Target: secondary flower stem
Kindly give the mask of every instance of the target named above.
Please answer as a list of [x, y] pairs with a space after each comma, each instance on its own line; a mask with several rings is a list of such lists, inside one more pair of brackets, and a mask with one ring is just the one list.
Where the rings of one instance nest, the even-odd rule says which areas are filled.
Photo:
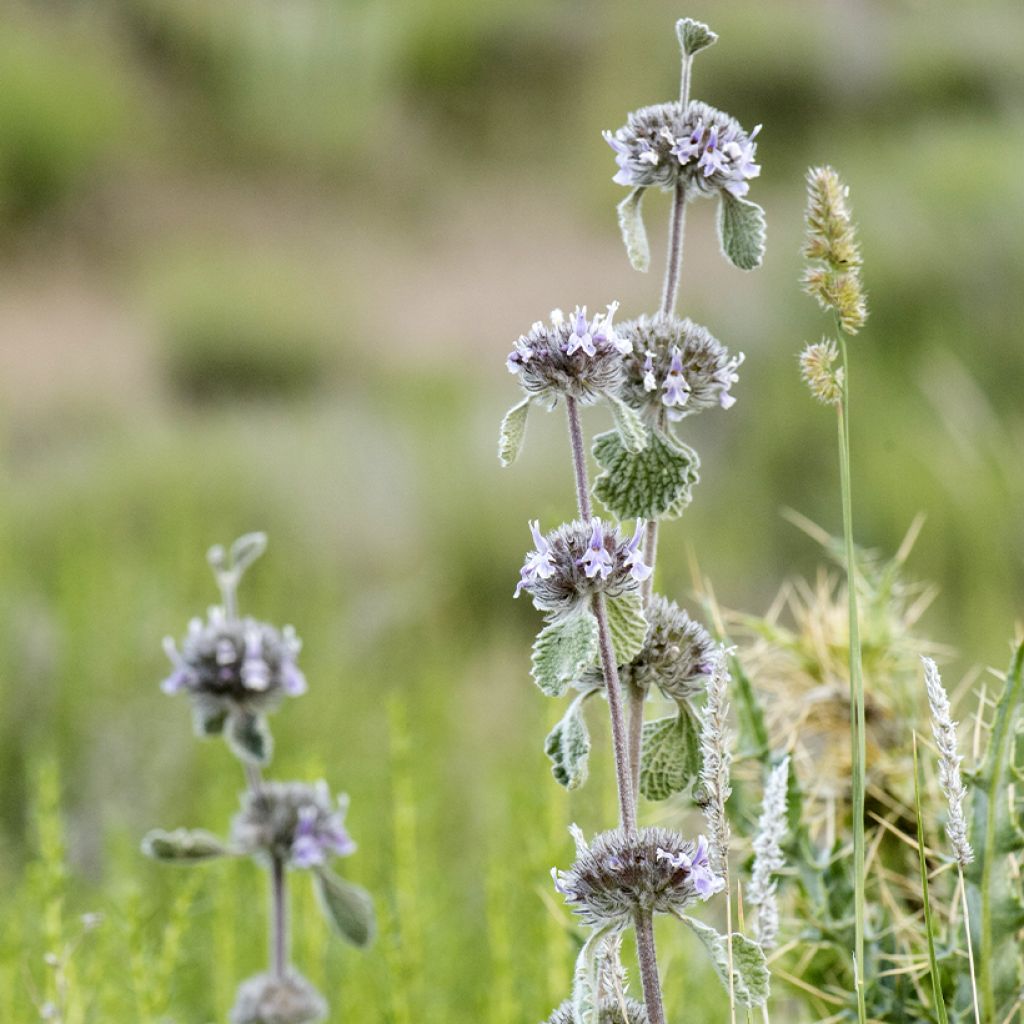
[[648, 912], [638, 912], [635, 923], [636, 941], [641, 972], [641, 979], [649, 1024], [665, 1024], [665, 1017], [662, 999], [656, 954], [652, 915]]
[[282, 980], [287, 975], [288, 948], [288, 928], [286, 898], [286, 881], [284, 860], [275, 856], [272, 860], [271, 882], [272, 896], [271, 947], [271, 969], [275, 979]]
[[567, 395], [565, 399], [567, 412], [579, 511], [582, 519], [588, 522], [592, 517], [592, 509], [590, 500], [585, 451], [578, 406], [574, 398]]

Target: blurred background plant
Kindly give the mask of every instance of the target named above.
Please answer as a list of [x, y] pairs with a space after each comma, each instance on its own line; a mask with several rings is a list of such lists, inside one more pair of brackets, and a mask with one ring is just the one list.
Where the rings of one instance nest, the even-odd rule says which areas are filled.
[[[701, 91], [765, 129], [759, 139], [770, 244], [764, 270], [748, 278], [717, 260], [690, 260], [679, 308], [747, 356], [729, 420], [694, 422], [692, 443], [704, 454], [703, 486], [683, 521], [666, 527], [659, 568], [669, 593], [687, 592], [687, 546], [694, 545], [724, 607], [766, 609], [786, 577], [814, 578], [820, 549], [778, 515], [785, 504], [837, 534], [832, 446], [798, 377], [794, 352], [819, 332], [818, 312], [798, 292], [805, 166], [827, 160], [841, 167], [855, 195], [873, 323], [858, 343], [855, 488], [860, 543], [893, 553], [918, 512], [928, 515], [913, 552], [913, 578], [935, 580], [939, 592], [915, 632], [957, 648], [943, 668], [952, 689], [971, 665], [1005, 664], [1005, 639], [1024, 599], [1024, 420], [1019, 401], [1023, 194], [1012, 155], [1024, 147], [1023, 22], [1012, 0], [978, 0], [969, 13], [946, 3], [654, 3], [643, 11], [604, 0], [587, 4], [307, 0], [207, 3], [176, 0], [8, 0], [0, 17], [0, 426], [5, 487], [0, 509], [0, 885], [13, 912], [0, 944], [0, 1019], [31, 1020], [48, 965], [79, 933], [78, 915], [103, 911], [104, 923], [81, 940], [68, 969], [67, 1019], [223, 1020], [235, 978], [254, 971], [263, 955], [260, 910], [232, 900], [234, 863], [211, 867], [180, 914], [187, 943], [163, 927], [183, 890], [135, 852], [151, 821], [214, 827], [233, 809], [211, 750], [194, 751], [187, 721], [166, 725], [159, 638], [181, 610], [205, 599], [207, 578], [192, 556], [221, 537], [266, 527], [281, 558], [252, 571], [250, 599], [256, 615], [284, 606], [303, 627], [311, 695], [280, 724], [281, 771], [325, 779], [353, 796], [351, 826], [363, 848], [353, 875], [381, 898], [381, 942], [372, 956], [348, 959], [331, 948], [296, 950], [317, 988], [386, 1022], [539, 1019], [559, 1000], [575, 949], [544, 879], [570, 855], [567, 820], [592, 831], [613, 816], [603, 758], [593, 759], [594, 784], [570, 798], [556, 791], [536, 738], [552, 726], [525, 675], [533, 615], [509, 604], [519, 564], [509, 525], [554, 518], [572, 499], [561, 426], [535, 417], [527, 460], [552, 479], [547, 510], [497, 466], [493, 420], [509, 394], [499, 369], [526, 309], [620, 298], [623, 318], [649, 306], [652, 282], [630, 272], [615, 225], [614, 163], [600, 135], [632, 107], [675, 94], [675, 40], [663, 29], [682, 14], [709, 21], [730, 43], [705, 57]], [[720, 1007], [715, 985], [696, 986], [679, 967], [693, 950], [663, 941], [667, 1000]], [[687, 245], [715, 247], [712, 210], [694, 210]], [[39, 912], [42, 886], [63, 908], [59, 935]], [[42, 805], [62, 840], [59, 856], [33, 826]], [[646, 211], [655, 253], [663, 215]]]

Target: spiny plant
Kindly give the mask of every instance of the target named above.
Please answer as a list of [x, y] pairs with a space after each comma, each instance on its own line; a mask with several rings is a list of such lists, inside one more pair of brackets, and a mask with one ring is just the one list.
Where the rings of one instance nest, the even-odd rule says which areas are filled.
[[255, 533], [238, 538], [228, 551], [217, 545], [207, 554], [221, 593], [222, 603], [209, 609], [207, 619], [193, 618], [180, 648], [169, 637], [164, 644], [174, 669], [161, 688], [168, 694], [185, 693], [191, 701], [196, 733], [202, 737], [223, 736], [244, 769], [247, 785], [227, 840], [200, 829], [152, 830], [143, 840], [143, 852], [157, 860], [189, 866], [225, 856], [250, 856], [270, 871], [270, 909], [269, 970], [241, 983], [231, 1014], [231, 1024], [307, 1024], [327, 1018], [328, 1003], [289, 962], [288, 870], [311, 870], [323, 913], [339, 936], [357, 948], [371, 943], [375, 925], [371, 898], [363, 889], [339, 877], [329, 867], [330, 858], [352, 855], [356, 848], [345, 827], [348, 797], [333, 798], [326, 782], [273, 781], [263, 778], [263, 768], [271, 759], [272, 744], [267, 717], [287, 697], [296, 697], [306, 692], [306, 679], [296, 664], [301, 643], [290, 625], [281, 630], [238, 612], [237, 591], [245, 571], [266, 549], [266, 535]]
[[[676, 603], [652, 590], [660, 521], [682, 516], [698, 482], [699, 458], [676, 432], [683, 418], [713, 407], [730, 408], [742, 356], [732, 356], [708, 329], [676, 314], [687, 207], [698, 198], [717, 198], [721, 251], [734, 266], [750, 271], [761, 263], [764, 249], [764, 211], [745, 197], [760, 168], [755, 161], [757, 128], [748, 133], [734, 118], [690, 96], [693, 57], [718, 39], [705, 24], [684, 18], [675, 27], [683, 53], [680, 98], [630, 113], [623, 128], [604, 134], [620, 168], [613, 180], [631, 189], [617, 213], [629, 259], [637, 270], [646, 271], [651, 261], [641, 214], [642, 198], [654, 186], [672, 195], [668, 253], [658, 311], [615, 325], [616, 302], [594, 317], [578, 305], [569, 316], [557, 310], [517, 339], [506, 363], [526, 396], [504, 416], [499, 444], [500, 461], [509, 466], [522, 449], [528, 413], [533, 406], [566, 409], [577, 500], [577, 518], [545, 534], [536, 520], [529, 523], [533, 541], [514, 594], [528, 593], [547, 621], [533, 645], [532, 676], [543, 693], [555, 698], [574, 692], [567, 711], [545, 742], [555, 780], [572, 790], [585, 782], [591, 743], [583, 709], [597, 697], [608, 702], [619, 807], [619, 827], [588, 840], [575, 826], [576, 861], [568, 871], [555, 872], [555, 885], [589, 933], [579, 955], [570, 999], [554, 1013], [549, 1023], [666, 1022], [652, 928], [654, 914], [671, 914], [690, 927], [704, 946], [735, 1007], [763, 1007], [768, 997], [769, 975], [761, 945], [732, 928], [729, 858], [730, 736], [727, 726], [729, 673], [726, 653]], [[690, 840], [671, 830], [638, 826], [638, 798], [661, 800], [696, 785], [709, 836]], [[580, 407], [597, 405], [609, 409], [615, 428], [595, 436], [591, 452], [602, 473], [590, 484]], [[619, 956], [622, 935], [631, 928], [635, 935], [644, 1005], [629, 1000]], [[771, 931], [775, 847], [769, 836], [763, 844], [759, 878], [766, 933]], [[724, 891], [728, 924], [724, 936], [688, 911]], [[674, 715], [645, 722], [646, 701], [657, 690], [676, 707]], [[594, 516], [592, 494], [618, 522]], [[775, 792], [772, 808], [785, 807]]]

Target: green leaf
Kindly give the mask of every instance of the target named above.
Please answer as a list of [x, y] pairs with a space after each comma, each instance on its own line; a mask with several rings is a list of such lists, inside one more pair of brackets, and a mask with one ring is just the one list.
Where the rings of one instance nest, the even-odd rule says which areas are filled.
[[320, 905], [325, 917], [340, 937], [356, 947], [365, 948], [372, 942], [375, 932], [375, 918], [372, 898], [366, 890], [343, 879], [323, 867], [315, 871], [315, 885]]
[[698, 773], [701, 761], [699, 735], [693, 716], [686, 708], [680, 706], [678, 714], [645, 723], [642, 736], [640, 780], [640, 790], [645, 798], [655, 801], [664, 800], [674, 793], [682, 792]]
[[761, 265], [765, 250], [765, 218], [763, 208], [747, 200], [734, 197], [723, 191], [719, 207], [718, 226], [722, 252], [733, 265], [742, 270], [753, 270]]
[[575, 1024], [598, 1024], [600, 1005], [598, 986], [598, 979], [601, 956], [601, 950], [605, 940], [615, 928], [615, 924], [606, 924], [592, 932], [581, 949], [575, 965], [572, 995], [573, 1016]]
[[193, 706], [193, 723], [196, 734], [202, 737], [210, 737], [222, 734], [229, 711], [223, 707], [213, 704], [207, 705], [202, 703], [198, 703]]
[[637, 412], [616, 396], [608, 396], [612, 409], [616, 427], [625, 450], [631, 454], [639, 454], [647, 447], [649, 438], [648, 432]]
[[[732, 968], [733, 989], [737, 1003], [746, 1007], [758, 1007], [765, 1004], [769, 996], [770, 978], [765, 956], [759, 944], [739, 933], [732, 933]], [[729, 962], [727, 938], [713, 928], [694, 918], [681, 914], [680, 919], [697, 935], [710, 957], [715, 971], [726, 990], [729, 991]]]
[[185, 864], [198, 863], [228, 855], [232, 852], [218, 837], [202, 830], [179, 829], [171, 832], [156, 830], [150, 831], [143, 839], [142, 850], [145, 855], [159, 861], [174, 862]]
[[552, 762], [552, 774], [558, 783], [570, 790], [578, 788], [586, 782], [588, 771], [588, 758], [591, 747], [590, 738], [583, 712], [583, 702], [597, 691], [591, 690], [575, 698], [563, 717], [547, 736], [545, 742], [545, 753]]
[[270, 760], [273, 744], [267, 723], [263, 716], [244, 711], [235, 711], [227, 721], [226, 737], [230, 747], [237, 757], [246, 762], [256, 764], [266, 764]]
[[638, 589], [613, 598], [606, 599], [607, 619], [617, 665], [628, 665], [642, 648], [648, 631], [648, 624], [643, 612], [642, 598]]
[[650, 251], [642, 215], [641, 204], [646, 187], [637, 187], [617, 206], [618, 222], [631, 265], [638, 271], [645, 272], [650, 268]]
[[518, 457], [521, 451], [525, 437], [527, 418], [530, 402], [530, 398], [526, 398], [508, 410], [501, 423], [498, 450], [499, 461], [503, 467], [510, 466]]
[[595, 482], [594, 493], [607, 509], [622, 520], [637, 518], [649, 519], [677, 517], [691, 501], [693, 487], [699, 480], [699, 459], [696, 452], [659, 430], [651, 432], [647, 446], [641, 452], [633, 453], [627, 450], [618, 431], [603, 433], [594, 438], [593, 451], [596, 460], [603, 471]]
[[254, 532], [243, 535], [234, 541], [230, 550], [230, 557], [232, 567], [239, 577], [265, 552], [267, 545], [267, 535], [262, 532]]
[[596, 661], [598, 650], [597, 623], [590, 611], [584, 611], [568, 619], [561, 620], [546, 626], [538, 635], [533, 646], [531, 674], [539, 687], [548, 696], [562, 696], [570, 684], [576, 681]]
[[691, 56], [703, 49], [714, 44], [718, 39], [718, 35], [705, 24], [690, 18], [681, 18], [676, 23], [676, 33], [684, 54]]

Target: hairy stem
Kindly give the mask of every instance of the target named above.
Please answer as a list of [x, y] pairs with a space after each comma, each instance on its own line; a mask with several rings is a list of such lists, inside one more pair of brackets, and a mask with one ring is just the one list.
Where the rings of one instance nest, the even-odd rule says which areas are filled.
[[843, 332], [838, 330], [843, 366], [843, 396], [838, 408], [838, 435], [849, 619], [849, 656], [852, 764], [852, 807], [854, 838], [854, 868], [856, 989], [859, 1021], [864, 1024], [866, 1016], [864, 980], [865, 956], [865, 771], [866, 762], [865, 704], [857, 597], [856, 563], [853, 536], [852, 501], [850, 462], [849, 403], [850, 381], [846, 341]]
[[590, 499], [585, 450], [578, 405], [574, 397], [566, 396], [566, 403], [578, 505], [581, 518], [588, 522], [592, 517], [592, 509]]
[[665, 1016], [662, 999], [656, 953], [652, 913], [642, 911], [637, 913], [635, 923], [637, 949], [640, 966], [642, 987], [648, 1016], [649, 1024], [665, 1024]]
[[280, 980], [286, 976], [288, 961], [288, 927], [286, 897], [286, 881], [284, 860], [275, 856], [272, 860], [271, 881], [272, 913], [270, 943], [271, 970], [274, 978]]
[[685, 184], [678, 182], [675, 189], [670, 222], [667, 262], [660, 309], [662, 315], [671, 315], [675, 309], [682, 263], [687, 198]]
[[962, 863], [958, 863], [959, 888], [963, 909], [968, 956], [974, 1015], [976, 1024], [980, 1024], [981, 1020], [972, 937], [968, 902]]

